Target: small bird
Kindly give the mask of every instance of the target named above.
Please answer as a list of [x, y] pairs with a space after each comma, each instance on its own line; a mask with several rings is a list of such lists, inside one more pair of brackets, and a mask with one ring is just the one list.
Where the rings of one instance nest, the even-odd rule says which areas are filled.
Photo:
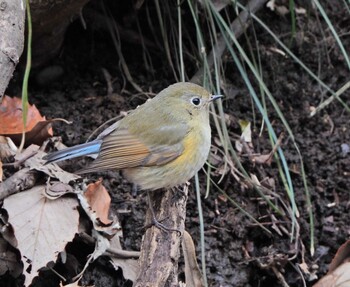
[[111, 169], [120, 169], [128, 180], [137, 185], [140, 189], [153, 190], [164, 188], [171, 188], [187, 182], [204, 165], [209, 153], [211, 142], [211, 129], [209, 123], [209, 105], [212, 101], [222, 97], [221, 95], [212, 95], [204, 88], [193, 83], [183, 82], [171, 85], [149, 100], [131, 112], [126, 116], [105, 130], [93, 141], [52, 153], [44, 157], [48, 163], [60, 161], [86, 155], [97, 155], [96, 159], [88, 166], [77, 173], [98, 172]]

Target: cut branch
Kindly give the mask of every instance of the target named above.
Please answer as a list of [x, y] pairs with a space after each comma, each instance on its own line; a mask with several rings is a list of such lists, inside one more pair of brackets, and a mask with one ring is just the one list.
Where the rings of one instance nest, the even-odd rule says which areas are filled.
[[[147, 229], [143, 239], [140, 258], [140, 272], [134, 285], [138, 287], [155, 286], [161, 287], [164, 286], [178, 286], [178, 261], [180, 254], [180, 246], [182, 239], [182, 235], [184, 231], [184, 224], [186, 213], [186, 204], [188, 189], [187, 184], [183, 191], [173, 191], [169, 190], [164, 192], [158, 191], [150, 193], [150, 200], [153, 207], [156, 218], [169, 229], [181, 231], [164, 231], [154, 226]], [[146, 222], [152, 222], [152, 213], [149, 208], [146, 217]]]

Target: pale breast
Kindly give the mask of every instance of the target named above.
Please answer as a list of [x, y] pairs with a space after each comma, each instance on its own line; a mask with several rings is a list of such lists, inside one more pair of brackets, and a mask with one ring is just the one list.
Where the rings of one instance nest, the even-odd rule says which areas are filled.
[[142, 189], [149, 189], [153, 190], [163, 188], [170, 188], [184, 183], [193, 177], [205, 163], [209, 153], [211, 142], [211, 131], [209, 125], [203, 125], [200, 129], [195, 131], [191, 130], [186, 136], [183, 143], [184, 149], [183, 153], [173, 161], [161, 166], [138, 167], [124, 170], [125, 176], [132, 182], [138, 185]]

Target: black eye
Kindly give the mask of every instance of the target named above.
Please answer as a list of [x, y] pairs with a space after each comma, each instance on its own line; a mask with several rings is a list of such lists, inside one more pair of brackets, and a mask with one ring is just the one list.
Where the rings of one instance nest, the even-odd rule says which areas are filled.
[[192, 104], [194, 104], [196, 106], [200, 105], [201, 101], [201, 99], [197, 97], [195, 97], [191, 99]]

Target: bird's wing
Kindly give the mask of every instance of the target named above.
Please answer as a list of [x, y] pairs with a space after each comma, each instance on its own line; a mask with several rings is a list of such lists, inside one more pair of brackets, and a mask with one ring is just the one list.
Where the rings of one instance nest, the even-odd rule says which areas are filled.
[[[140, 140], [140, 135], [131, 134], [126, 128], [120, 128], [115, 130], [103, 138], [103, 143], [102, 143], [99, 155], [90, 165], [79, 172], [80, 173], [84, 173], [100, 171], [110, 169], [122, 169], [143, 166], [163, 165], [179, 156], [183, 151], [183, 145], [181, 139], [183, 139], [183, 135], [178, 131], [179, 127], [159, 130], [157, 132], [157, 136], [153, 138], [153, 140], [148, 139], [148, 142]], [[164, 139], [169, 138], [168, 144]], [[161, 143], [159, 145], [154, 143]], [[161, 141], [157, 140], [158, 137]]]
[[42, 158], [47, 161], [46, 162], [45, 164], [66, 160], [87, 155], [98, 155], [102, 141], [100, 140], [95, 140], [90, 142], [89, 142], [71, 147], [48, 154]]

